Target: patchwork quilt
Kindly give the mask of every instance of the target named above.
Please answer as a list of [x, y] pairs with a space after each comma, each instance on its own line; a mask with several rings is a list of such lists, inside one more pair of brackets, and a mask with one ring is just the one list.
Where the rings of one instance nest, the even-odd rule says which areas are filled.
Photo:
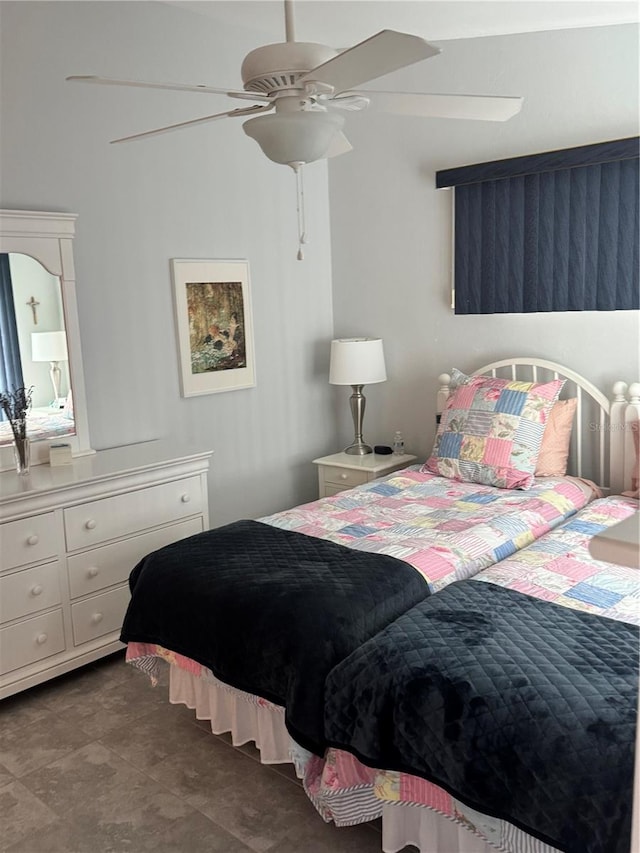
[[418, 465], [331, 497], [262, 518], [267, 524], [321, 538], [361, 550], [394, 556], [410, 564], [422, 574], [432, 592], [442, 589], [452, 581], [464, 579], [505, 558], [532, 542], [576, 512], [594, 497], [594, 489], [583, 481], [568, 477], [538, 479], [528, 491], [500, 489], [490, 486], [457, 482], [420, 471]]
[[618, 497], [611, 497], [594, 501], [562, 526], [501, 563], [491, 567], [476, 576], [475, 580], [498, 585], [567, 607], [634, 624], [640, 626], [640, 572], [626, 567], [598, 561], [591, 557], [588, 550], [589, 539], [606, 528], [628, 517], [639, 509], [637, 502]]

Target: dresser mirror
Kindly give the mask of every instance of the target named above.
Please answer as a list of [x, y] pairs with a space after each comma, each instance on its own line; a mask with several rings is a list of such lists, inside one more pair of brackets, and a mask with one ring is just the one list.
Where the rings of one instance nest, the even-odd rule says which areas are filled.
[[[75, 232], [75, 215], [32, 211], [0, 210], [0, 326], [4, 343], [0, 351], [0, 384], [3, 391], [22, 385], [32, 389], [32, 406], [27, 419], [27, 434], [31, 440], [31, 465], [48, 462], [50, 444], [62, 442], [70, 445], [74, 456], [93, 452], [90, 448], [76, 300], [72, 243]], [[0, 424], [0, 471], [14, 467], [12, 433], [8, 422], [4, 419]]]

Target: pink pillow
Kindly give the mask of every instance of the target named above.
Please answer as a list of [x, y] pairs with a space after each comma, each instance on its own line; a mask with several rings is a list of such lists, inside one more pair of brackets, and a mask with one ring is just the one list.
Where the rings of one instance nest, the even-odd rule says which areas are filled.
[[547, 425], [544, 432], [535, 472], [536, 477], [564, 476], [566, 472], [573, 421], [577, 405], [577, 398], [570, 399], [556, 402], [551, 409]]

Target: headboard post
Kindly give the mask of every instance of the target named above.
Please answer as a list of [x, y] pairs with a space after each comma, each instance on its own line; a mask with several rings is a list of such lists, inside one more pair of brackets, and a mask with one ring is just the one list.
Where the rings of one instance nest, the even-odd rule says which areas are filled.
[[626, 407], [624, 415], [624, 428], [623, 432], [624, 440], [624, 490], [632, 490], [632, 478], [635, 467], [636, 453], [636, 448], [633, 435], [632, 423], [640, 420], [640, 383], [635, 382], [629, 386], [628, 393], [629, 400]]
[[622, 381], [614, 382], [612, 390], [613, 398], [611, 403], [609, 424], [610, 436], [610, 488], [612, 494], [620, 494], [624, 489], [625, 449], [625, 411], [627, 407], [626, 393], [628, 385]]
[[439, 390], [438, 388], [436, 403], [436, 420], [439, 425], [440, 421], [440, 417], [445, 408], [447, 400], [450, 394], [451, 388], [450, 390], [451, 375], [444, 373], [438, 376]]

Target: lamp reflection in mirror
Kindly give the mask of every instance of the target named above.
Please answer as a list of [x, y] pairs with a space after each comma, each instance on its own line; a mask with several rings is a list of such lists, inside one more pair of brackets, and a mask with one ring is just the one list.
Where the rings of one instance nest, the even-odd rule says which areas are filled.
[[353, 443], [346, 448], [344, 452], [351, 455], [363, 455], [372, 453], [372, 448], [363, 441], [363, 420], [366, 402], [362, 389], [364, 385], [382, 382], [387, 379], [382, 339], [373, 338], [363, 338], [336, 339], [331, 342], [330, 367], [329, 383], [339, 385], [352, 385], [350, 404], [355, 432]]
[[37, 332], [31, 333], [32, 355], [32, 362], [50, 362], [50, 376], [54, 392], [54, 396], [52, 405], [57, 406], [60, 395], [60, 383], [61, 373], [59, 362], [68, 360], [66, 336], [65, 331], [54, 331], [50, 332]]

